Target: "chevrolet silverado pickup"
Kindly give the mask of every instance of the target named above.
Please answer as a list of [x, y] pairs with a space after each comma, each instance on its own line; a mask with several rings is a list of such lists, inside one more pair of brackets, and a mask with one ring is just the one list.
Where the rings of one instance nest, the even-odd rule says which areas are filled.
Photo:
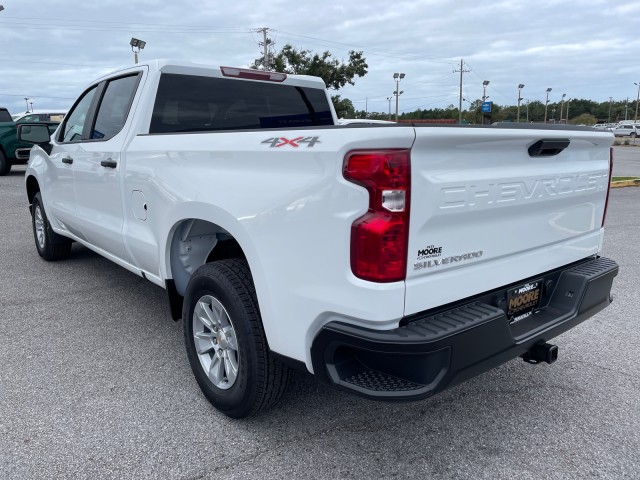
[[600, 256], [610, 183], [613, 134], [586, 128], [516, 125], [467, 126], [419, 124], [339, 125], [321, 78], [236, 68], [203, 66], [157, 60], [110, 74], [88, 85], [53, 136], [40, 124], [21, 124], [19, 137], [34, 144], [25, 177], [36, 249], [46, 261], [69, 258], [75, 241], [166, 290], [173, 319], [182, 319], [188, 360], [200, 389], [214, 406], [233, 418], [250, 416], [273, 404], [284, 392], [292, 367], [304, 368], [323, 382], [367, 398], [391, 401], [420, 400], [519, 356], [530, 363], [555, 362], [559, 349], [548, 341], [607, 307], [618, 264]]

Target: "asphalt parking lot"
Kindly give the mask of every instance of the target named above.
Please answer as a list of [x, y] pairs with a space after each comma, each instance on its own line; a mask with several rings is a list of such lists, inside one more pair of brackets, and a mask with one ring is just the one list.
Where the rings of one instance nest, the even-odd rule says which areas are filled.
[[164, 291], [76, 244], [70, 260], [58, 263], [42, 262], [34, 247], [23, 184], [24, 167], [17, 167], [8, 177], [0, 177], [0, 273], [0, 477], [4, 479], [51, 478], [178, 478], [182, 479], [311, 478], [508, 478], [531, 479], [640, 478], [640, 309], [637, 301], [640, 272], [640, 188], [614, 189], [611, 194], [604, 254], [618, 261], [621, 271], [614, 284], [615, 301], [608, 309], [555, 340], [561, 352], [555, 365], [532, 366], [516, 360], [428, 400], [404, 405], [370, 402], [331, 389], [298, 372], [283, 401], [267, 414], [245, 421], [232, 421], [212, 408], [200, 392], [192, 376], [183, 346], [182, 325], [170, 320]]

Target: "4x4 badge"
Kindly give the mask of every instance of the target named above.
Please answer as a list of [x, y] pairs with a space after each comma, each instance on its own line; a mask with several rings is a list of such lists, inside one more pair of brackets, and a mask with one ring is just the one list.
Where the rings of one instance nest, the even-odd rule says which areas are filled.
[[280, 147], [287, 145], [296, 148], [302, 145], [299, 144], [307, 144], [307, 148], [313, 147], [317, 143], [321, 143], [318, 136], [312, 137], [298, 137], [290, 139], [283, 137], [275, 137], [267, 139], [261, 142], [261, 143], [270, 145], [270, 148]]

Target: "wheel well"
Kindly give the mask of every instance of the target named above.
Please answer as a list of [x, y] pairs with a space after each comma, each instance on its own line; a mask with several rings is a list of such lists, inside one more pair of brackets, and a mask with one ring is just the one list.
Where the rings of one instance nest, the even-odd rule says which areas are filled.
[[188, 219], [182, 221], [175, 227], [169, 250], [170, 258], [171, 276], [175, 284], [175, 288], [177, 295], [184, 296], [188, 282], [193, 272], [200, 266], [213, 261], [231, 258], [247, 258], [236, 239], [222, 227], [207, 221], [196, 219]]
[[29, 205], [31, 205], [35, 196], [40, 190], [39, 185], [37, 181], [34, 176], [29, 176], [26, 181], [26, 186], [29, 203]]

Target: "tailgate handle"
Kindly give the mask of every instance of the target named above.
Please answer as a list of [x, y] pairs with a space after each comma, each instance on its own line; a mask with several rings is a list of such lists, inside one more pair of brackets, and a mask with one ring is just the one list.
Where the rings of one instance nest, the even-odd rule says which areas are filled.
[[545, 157], [554, 156], [560, 153], [570, 145], [570, 139], [541, 139], [529, 146], [528, 150], [530, 157]]

